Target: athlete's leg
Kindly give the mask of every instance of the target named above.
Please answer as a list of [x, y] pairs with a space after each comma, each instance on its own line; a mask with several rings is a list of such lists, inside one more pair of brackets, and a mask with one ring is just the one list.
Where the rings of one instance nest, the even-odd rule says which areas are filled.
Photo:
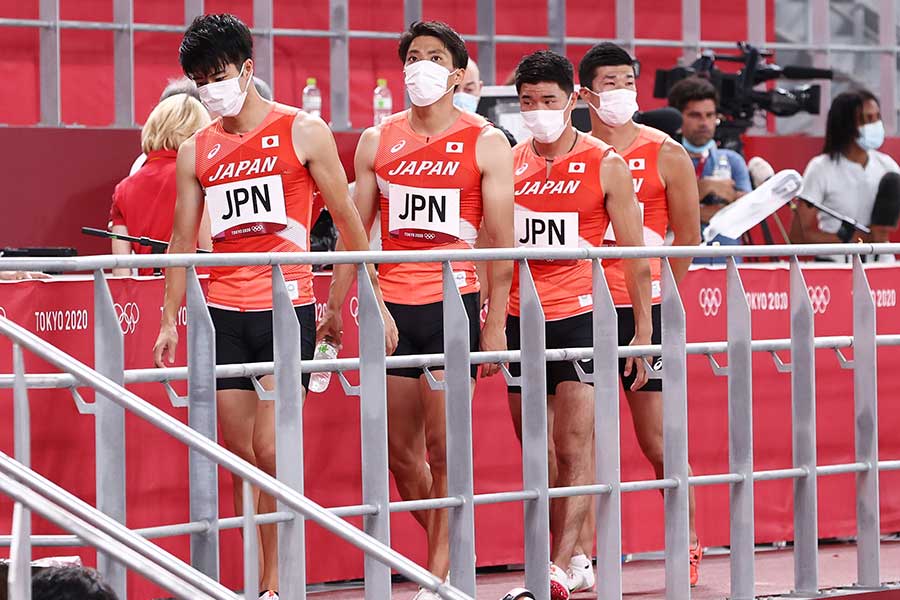
[[[276, 470], [274, 401], [258, 401], [253, 436], [253, 449], [258, 467], [268, 474], [275, 476]], [[260, 573], [261, 588], [265, 590], [278, 590], [278, 549], [277, 524], [259, 525], [260, 537], [260, 553], [263, 558], [263, 567]], [[275, 512], [277, 508], [276, 500], [268, 494], [260, 492], [258, 496], [257, 510], [259, 514]], [[274, 390], [274, 376], [266, 376], [259, 380], [265, 390]]]
[[[418, 378], [388, 375], [387, 383], [389, 467], [401, 496], [405, 500], [414, 500], [427, 498], [432, 484], [431, 475], [426, 459], [423, 408]], [[416, 511], [411, 514], [424, 529], [428, 529], [429, 511]]]
[[[431, 389], [424, 375], [419, 381], [424, 419], [425, 442], [427, 450], [428, 463], [431, 479], [431, 484], [427, 497], [432, 498], [446, 497], [447, 493], [446, 423], [445, 416], [445, 397], [443, 391]], [[427, 568], [438, 577], [446, 577], [449, 565], [448, 513], [446, 509], [431, 511], [430, 527], [428, 531], [428, 555]], [[433, 371], [434, 377], [439, 381], [443, 380], [444, 371]]]
[[[662, 402], [662, 392], [652, 391], [633, 391], [627, 390], [626, 394], [632, 414], [635, 433], [642, 451], [653, 467], [657, 478], [661, 480], [664, 476]], [[689, 491], [690, 521], [690, 540], [692, 545], [696, 545], [697, 539], [695, 524], [695, 500], [694, 489], [690, 486]], [[689, 475], [693, 474], [689, 465]]]
[[[587, 485], [592, 480], [590, 453], [590, 442], [594, 424], [592, 388], [579, 382], [563, 381], [558, 384], [553, 401], [553, 434], [557, 468], [556, 487]], [[551, 562], [565, 568], [569, 563], [580, 533], [585, 514], [590, 504], [589, 498], [585, 496], [559, 499], [553, 509], [551, 528], [553, 535], [551, 550]]]

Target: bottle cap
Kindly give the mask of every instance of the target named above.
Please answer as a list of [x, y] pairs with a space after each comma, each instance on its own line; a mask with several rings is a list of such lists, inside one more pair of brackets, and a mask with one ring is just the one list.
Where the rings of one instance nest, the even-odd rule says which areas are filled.
[[317, 82], [317, 81], [315, 77], [308, 77], [305, 83], [309, 86], [315, 86]]
[[380, 87], [387, 87], [387, 79], [385, 78], [378, 78], [377, 81], [377, 86]]

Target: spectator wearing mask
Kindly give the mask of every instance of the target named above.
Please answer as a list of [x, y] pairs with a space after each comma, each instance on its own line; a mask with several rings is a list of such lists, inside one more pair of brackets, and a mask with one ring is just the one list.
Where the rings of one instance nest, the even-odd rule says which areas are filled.
[[[872, 234], [864, 234], [846, 222], [820, 211], [806, 202], [798, 202], [792, 238], [800, 243], [844, 243], [859, 240], [870, 242], [887, 242], [890, 234], [897, 227], [896, 208], [898, 200], [895, 174], [900, 172], [898, 165], [891, 157], [878, 151], [884, 140], [885, 135], [878, 99], [869, 91], [859, 90], [842, 93], [835, 97], [828, 112], [823, 152], [811, 160], [805, 170], [800, 198], [819, 203], [866, 226], [872, 225]], [[821, 257], [826, 260], [845, 262], [844, 254]], [[893, 255], [881, 255], [878, 260], [893, 259]]]
[[82, 567], [55, 567], [42, 570], [32, 577], [32, 600], [118, 600], [117, 595], [95, 570]]
[[[688, 152], [696, 170], [699, 191], [701, 227], [704, 228], [715, 213], [752, 190], [750, 178], [746, 163], [741, 155], [729, 149], [718, 148], [714, 138], [718, 121], [718, 94], [712, 83], [705, 79], [697, 77], [690, 77], [680, 81], [671, 88], [668, 98], [669, 105], [679, 111], [682, 117], [681, 142]], [[741, 241], [718, 235], [713, 241], [723, 245], [739, 245]], [[724, 259], [712, 259], [694, 258], [694, 263], [724, 262]]]
[[[172, 232], [176, 194], [176, 182], [175, 167], [178, 147], [198, 130], [210, 122], [209, 114], [199, 101], [187, 94], [177, 94], [162, 101], [154, 108], [143, 127], [141, 134], [142, 151], [147, 155], [146, 163], [135, 173], [116, 185], [110, 215], [112, 231], [120, 234], [168, 241]], [[112, 254], [150, 253], [150, 248], [115, 239], [112, 243]], [[200, 235], [201, 248], [211, 249], [208, 219], [204, 219], [207, 230]], [[130, 275], [130, 269], [118, 268], [113, 270], [113, 275]], [[153, 268], [139, 270], [139, 275], [153, 275]]]

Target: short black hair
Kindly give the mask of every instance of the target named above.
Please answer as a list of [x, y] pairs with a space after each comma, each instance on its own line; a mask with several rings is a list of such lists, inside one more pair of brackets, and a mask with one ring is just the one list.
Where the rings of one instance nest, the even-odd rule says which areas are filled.
[[444, 22], [436, 21], [414, 21], [401, 36], [398, 52], [401, 62], [405, 62], [410, 45], [416, 37], [429, 36], [440, 39], [451, 55], [454, 69], [466, 69], [469, 59], [465, 43], [459, 34]]
[[557, 83], [566, 94], [571, 94], [574, 90], [574, 70], [570, 61], [565, 57], [550, 50], [539, 50], [522, 58], [515, 71], [515, 77], [514, 81], [517, 93], [520, 92], [522, 84], [536, 84], [546, 82]]
[[823, 153], [828, 155], [833, 161], [837, 161], [859, 136], [859, 127], [858, 123], [865, 101], [875, 98], [869, 91], [847, 91], [837, 95], [833, 100], [827, 115], [825, 136], [823, 148]]
[[196, 17], [184, 34], [179, 50], [179, 58], [184, 73], [190, 77], [214, 73], [230, 64], [240, 67], [246, 60], [253, 58], [253, 42], [250, 30], [240, 19], [230, 14], [209, 14]]
[[678, 81], [670, 90], [668, 96], [668, 105], [682, 112], [690, 102], [705, 100], [713, 100], [718, 106], [718, 94], [714, 85], [707, 79], [701, 77], [693, 76]]
[[98, 573], [92, 569], [80, 567], [56, 567], [42, 570], [33, 576], [31, 581], [32, 593], [32, 600], [118, 600], [117, 595], [108, 584], [103, 581]]
[[579, 82], [581, 86], [591, 90], [597, 67], [608, 66], [619, 66], [626, 65], [634, 68], [634, 58], [623, 48], [611, 42], [602, 42], [595, 45], [584, 55], [579, 64]]

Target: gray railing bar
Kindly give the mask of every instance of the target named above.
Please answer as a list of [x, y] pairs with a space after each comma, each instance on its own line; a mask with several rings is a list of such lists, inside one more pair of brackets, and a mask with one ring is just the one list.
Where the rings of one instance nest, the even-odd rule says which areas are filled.
[[[125, 384], [177, 381], [185, 379], [188, 374], [188, 367], [168, 367], [164, 368], [133, 369], [125, 371]], [[273, 374], [274, 362], [259, 362], [216, 366], [215, 372], [216, 378], [261, 376]], [[80, 384], [76, 378], [68, 374], [43, 373], [26, 375], [25, 379], [27, 388], [42, 389], [69, 388]], [[359, 370], [360, 358], [339, 358], [330, 360], [304, 361], [301, 370], [304, 374], [319, 371], [341, 372]], [[416, 355], [387, 357], [386, 368], [419, 368], [443, 366], [443, 354]], [[520, 362], [521, 351], [485, 352], [471, 352], [471, 364], [478, 364], [504, 362]], [[591, 348], [547, 349], [544, 356], [547, 361], [571, 361], [592, 357]], [[716, 342], [693, 342], [686, 345], [688, 355], [703, 355], [726, 352], [728, 348], [728, 341]], [[785, 351], [790, 349], [790, 338], [753, 340], [750, 347], [753, 352]], [[815, 349], [853, 348], [852, 336], [822, 336], [815, 338]], [[659, 354], [662, 345], [645, 345], [641, 346], [622, 346], [617, 350], [620, 358]], [[900, 346], [900, 334], [881, 334], [876, 337], [876, 346]], [[0, 377], [0, 389], [13, 387], [13, 375], [3, 373]]]
[[887, 461], [878, 461], [878, 467], [879, 471], [883, 471], [900, 470], [900, 460], [889, 460]]
[[[451, 264], [447, 262], [442, 264], [443, 276], [443, 349], [446, 360], [444, 376], [445, 436], [446, 470], [446, 495], [461, 500], [459, 505], [447, 511], [447, 527], [450, 551], [450, 579], [454, 586], [474, 597], [476, 592], [475, 563], [474, 488], [473, 467], [472, 408], [472, 385], [470, 367], [470, 323], [463, 300], [455, 280]], [[437, 511], [434, 515], [435, 522], [446, 517]]]
[[40, 357], [59, 368], [72, 372], [81, 382], [113, 397], [130, 411], [237, 475], [245, 479], [331, 532], [398, 571], [409, 579], [452, 600], [471, 600], [470, 598], [395, 551], [361, 532], [352, 525], [334, 515], [319, 505], [239, 458], [158, 408], [144, 401], [128, 390], [97, 374], [91, 368], [56, 348], [25, 329], [5, 319], [0, 319], [0, 333], [18, 342]]
[[379, 508], [373, 505], [365, 504], [364, 505], [352, 506], [335, 507], [327, 509], [334, 515], [342, 518], [346, 518], [364, 516], [371, 516], [379, 514]]
[[752, 477], [753, 467], [752, 361], [751, 312], [737, 266], [733, 258], [727, 260], [727, 293], [728, 386], [729, 471], [738, 477], [729, 488], [729, 523], [731, 552], [730, 561], [730, 585], [731, 597], [735, 600], [752, 600], [755, 596], [755, 567], [754, 562], [755, 540], [754, 490]]
[[31, 600], [31, 559], [32, 555], [31, 526], [31, 511], [20, 502], [16, 502], [13, 509], [12, 526], [12, 538], [14, 542], [11, 548], [8, 566], [7, 589], [8, 597], [14, 600]]
[[677, 488], [679, 484], [676, 479], [665, 478], [667, 479], [621, 482], [620, 489], [622, 493], [631, 492], [636, 492], [654, 490], [673, 489]]
[[815, 594], [818, 590], [819, 575], [818, 558], [818, 527], [817, 516], [818, 506], [816, 468], [816, 397], [814, 335], [814, 315], [807, 285], [798, 260], [794, 256], [791, 260], [790, 273], [790, 296], [791, 368], [792, 444], [793, 466], [806, 469], [807, 477], [793, 479], [794, 561], [794, 591], [799, 594]]
[[874, 471], [869, 463], [858, 462], [853, 463], [830, 465], [823, 465], [815, 467], [817, 475], [835, 475], [851, 473], [865, 473], [870, 471]]
[[446, 497], [442, 498], [431, 498], [416, 500], [390, 502], [389, 509], [391, 513], [400, 512], [411, 512], [425, 510], [453, 508], [457, 508], [463, 505], [463, 499], [456, 497]]
[[77, 535], [88, 544], [97, 548], [115, 552], [118, 561], [127, 567], [185, 600], [193, 600], [199, 598], [217, 598], [236, 600], [237, 596], [230, 592], [212, 596], [200, 590], [154, 563], [146, 561], [143, 556], [72, 515], [23, 485], [6, 477], [0, 477], [0, 492], [27, 507], [52, 523]]
[[609, 494], [612, 490], [612, 486], [605, 484], [592, 484], [588, 485], [569, 486], [549, 488], [548, 493], [549, 498], [562, 498], [587, 495], [591, 496]]
[[[252, 600], [258, 596], [259, 572], [259, 538], [255, 520], [255, 501], [253, 488], [249, 481], [244, 480], [242, 486], [243, 530], [242, 528], [243, 548], [244, 600]], [[299, 557], [302, 561], [305, 557]]]
[[855, 457], [858, 464], [865, 465], [866, 469], [858, 472], [856, 479], [857, 563], [857, 582], [859, 586], [876, 587], [881, 584], [880, 567], [880, 495], [878, 469], [870, 466], [878, 464], [878, 408], [876, 310], [875, 303], [860, 257], [854, 257], [853, 268], [854, 399]]
[[[93, 404], [95, 427], [96, 508], [121, 523], [126, 523], [126, 496], [125, 433], [125, 412], [122, 406], [116, 403], [106, 395], [97, 393]], [[107, 281], [102, 271], [94, 271], [93, 297], [94, 317], [94, 366], [97, 372], [119, 385], [124, 382], [124, 336], [116, 314], [114, 303]], [[127, 574], [122, 563], [115, 560], [113, 556], [98, 551], [97, 558], [98, 571], [120, 597], [127, 598]]]
[[538, 492], [533, 490], [522, 490], [524, 491], [504, 492], [477, 494], [474, 496], [473, 501], [476, 506], [483, 505], [534, 500], [538, 498]]
[[104, 270], [119, 267], [128, 268], [208, 266], [267, 266], [291, 264], [323, 265], [328, 264], [361, 264], [436, 263], [447, 261], [469, 261], [482, 262], [498, 260], [580, 260], [612, 258], [759, 257], [783, 256], [806, 257], [837, 254], [860, 255], [900, 254], [900, 244], [893, 243], [875, 244], [833, 244], [734, 246], [658, 246], [566, 248], [555, 249], [539, 248], [497, 248], [458, 250], [327, 252], [275, 253], [238, 253], [102, 255], [60, 258], [34, 258], [20, 257], [0, 258], [0, 270], [53, 270], [59, 272]]
[[753, 474], [753, 481], [768, 481], [790, 479], [804, 478], [808, 476], [808, 471], [804, 468], [788, 468], [782, 469], [756, 471]]
[[[280, 265], [272, 268], [272, 314], [275, 392], [275, 417], [276, 471], [278, 479], [299, 493], [304, 494], [303, 407], [304, 395], [301, 376], [301, 328]], [[293, 519], [280, 522], [277, 527], [278, 539], [278, 591], [283, 597], [301, 600], [306, 597], [306, 563], [305, 522], [301, 515]], [[291, 512], [279, 502], [278, 511]]]
[[207, 576], [191, 569], [187, 565], [164, 550], [131, 531], [124, 525], [16, 461], [0, 452], [0, 471], [6, 476], [33, 490], [39, 491], [42, 497], [112, 538], [118, 543], [124, 545], [167, 570], [187, 580], [194, 586], [218, 598], [228, 598], [228, 590]]
[[687, 477], [689, 485], [697, 487], [724, 484], [735, 484], [744, 482], [745, 480], [744, 476], [738, 473], [727, 473], [723, 474], [705, 475]]

